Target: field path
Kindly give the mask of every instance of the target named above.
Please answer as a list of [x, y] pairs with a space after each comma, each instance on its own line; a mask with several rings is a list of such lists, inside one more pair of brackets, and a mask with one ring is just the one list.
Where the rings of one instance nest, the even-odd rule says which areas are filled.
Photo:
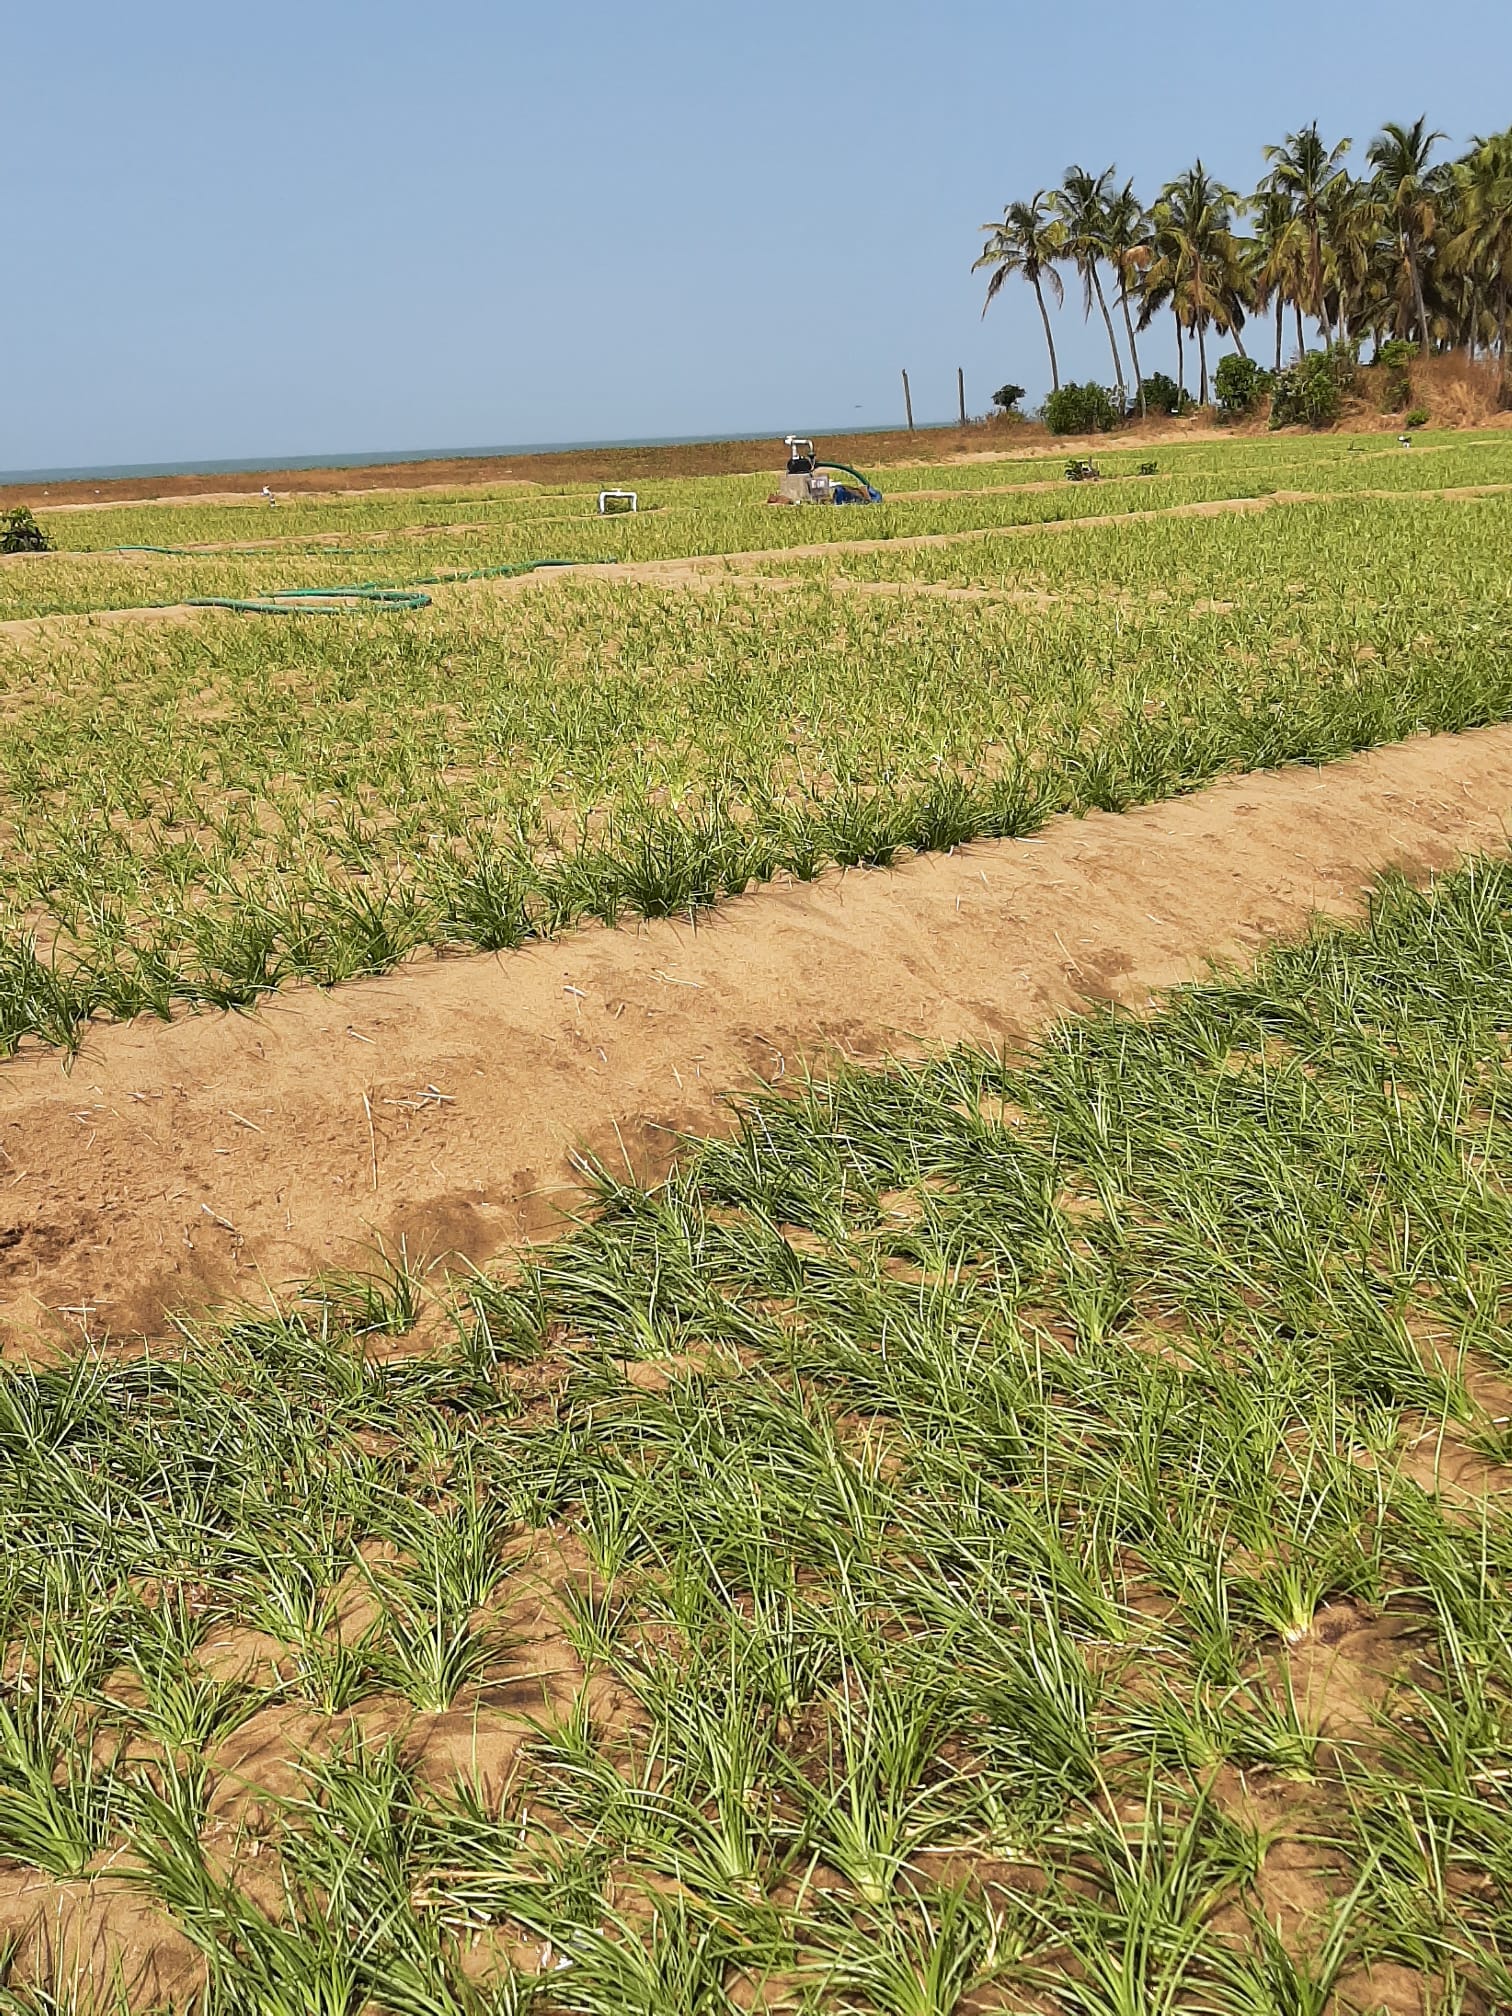
[[835, 1051], [868, 1058], [961, 1040], [1015, 1041], [1092, 999], [1145, 1005], [1152, 991], [1201, 974], [1209, 958], [1246, 959], [1264, 940], [1301, 931], [1312, 913], [1355, 914], [1370, 881], [1392, 866], [1419, 878], [1470, 851], [1505, 850], [1512, 799], [1512, 725], [1393, 745], [1320, 770], [1298, 767], [1224, 781], [1196, 795], [1122, 814], [1057, 819], [1034, 841], [981, 843], [885, 871], [838, 872], [813, 885], [767, 886], [688, 923], [584, 931], [510, 953], [419, 963], [332, 991], [288, 990], [245, 1017], [212, 1013], [95, 1028], [71, 1073], [54, 1052], [31, 1051], [0, 1065], [0, 1334], [19, 1346], [61, 1329], [154, 1330], [168, 1311], [363, 1262], [379, 1236], [416, 1254], [485, 1257], [552, 1228], [575, 1195], [571, 1155], [581, 1145], [645, 1174], [664, 1168], [675, 1130], [718, 1127], [720, 1092], [793, 1073]]

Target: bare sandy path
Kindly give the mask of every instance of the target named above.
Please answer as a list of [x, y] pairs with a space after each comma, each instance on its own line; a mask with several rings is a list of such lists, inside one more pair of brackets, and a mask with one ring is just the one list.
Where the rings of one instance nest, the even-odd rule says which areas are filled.
[[1188, 798], [1127, 813], [1055, 821], [1036, 841], [984, 843], [901, 867], [758, 891], [699, 920], [611, 931], [596, 928], [509, 954], [421, 964], [330, 992], [289, 991], [249, 1016], [204, 1015], [96, 1029], [72, 1072], [40, 1050], [0, 1065], [0, 1323], [14, 1344], [73, 1325], [129, 1331], [158, 1327], [166, 1310], [359, 1263], [378, 1235], [418, 1253], [483, 1258], [557, 1223], [557, 1203], [573, 1198], [571, 1152], [582, 1144], [647, 1173], [664, 1165], [673, 1131], [720, 1125], [719, 1093], [838, 1051], [866, 1057], [963, 1039], [1013, 1041], [1093, 998], [1143, 1005], [1154, 990], [1202, 973], [1209, 957], [1246, 957], [1265, 939], [1302, 930], [1311, 912], [1355, 913], [1370, 880], [1391, 865], [1421, 876], [1470, 851], [1505, 850], [1512, 799], [1512, 726], [1419, 739], [1320, 770], [1295, 768], [1227, 781]]

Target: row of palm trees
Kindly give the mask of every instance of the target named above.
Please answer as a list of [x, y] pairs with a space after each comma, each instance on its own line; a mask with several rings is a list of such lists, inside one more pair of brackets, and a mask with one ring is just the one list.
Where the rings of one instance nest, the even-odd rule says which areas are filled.
[[1280, 371], [1288, 310], [1302, 351], [1305, 320], [1317, 323], [1327, 343], [1398, 337], [1419, 343], [1423, 354], [1456, 347], [1498, 360], [1504, 381], [1508, 374], [1509, 289], [1512, 285], [1512, 130], [1474, 141], [1458, 160], [1433, 160], [1442, 135], [1420, 118], [1410, 125], [1387, 123], [1366, 148], [1369, 173], [1356, 176], [1345, 165], [1352, 141], [1324, 142], [1316, 122], [1265, 150], [1266, 172], [1253, 193], [1241, 195], [1217, 181], [1199, 160], [1146, 207], [1111, 167], [1098, 176], [1073, 165], [1058, 187], [1007, 205], [972, 270], [990, 271], [984, 314], [1010, 275], [1021, 275], [1036, 294], [1056, 390], [1060, 379], [1048, 299], [1064, 301], [1063, 267], [1079, 281], [1086, 317], [1096, 309], [1106, 329], [1119, 393], [1130, 396], [1113, 313], [1121, 318], [1136, 402], [1142, 405], [1143, 374], [1137, 341], [1159, 312], [1173, 312], [1177, 339], [1177, 383], [1184, 386], [1185, 344], [1196, 338], [1202, 403], [1209, 399], [1208, 334], [1229, 337], [1246, 356], [1243, 332], [1253, 317], [1274, 314], [1275, 368]]

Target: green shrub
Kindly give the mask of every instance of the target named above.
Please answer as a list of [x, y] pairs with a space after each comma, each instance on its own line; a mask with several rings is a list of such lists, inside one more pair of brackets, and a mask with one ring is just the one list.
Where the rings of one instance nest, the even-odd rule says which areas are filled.
[[1418, 407], [1407, 413], [1404, 420], [1405, 427], [1410, 430], [1426, 426], [1429, 422], [1430, 416], [1427, 409]]
[[27, 506], [17, 506], [0, 516], [0, 555], [51, 551], [51, 541]]
[[1113, 428], [1122, 416], [1113, 394], [1100, 385], [1090, 381], [1084, 384], [1068, 383], [1046, 397], [1042, 416], [1049, 431], [1055, 434], [1070, 434], [1104, 432]]
[[1141, 386], [1146, 412], [1175, 416], [1190, 409], [1192, 401], [1169, 375], [1161, 372], [1144, 374]]
[[1270, 388], [1271, 375], [1254, 359], [1233, 354], [1224, 356], [1218, 363], [1214, 381], [1217, 404], [1226, 415], [1237, 417], [1251, 414]]
[[1272, 388], [1271, 428], [1294, 424], [1323, 427], [1337, 420], [1344, 391], [1353, 383], [1354, 361], [1345, 349], [1305, 353], [1295, 364], [1275, 377]]
[[1025, 390], [1023, 386], [1008, 383], [997, 389], [991, 396], [991, 403], [1006, 415], [1013, 414], [1018, 402], [1023, 398]]
[[1381, 344], [1377, 353], [1377, 361], [1387, 372], [1380, 409], [1386, 413], [1398, 412], [1408, 407], [1412, 399], [1411, 366], [1419, 354], [1419, 344], [1403, 339], [1389, 339]]

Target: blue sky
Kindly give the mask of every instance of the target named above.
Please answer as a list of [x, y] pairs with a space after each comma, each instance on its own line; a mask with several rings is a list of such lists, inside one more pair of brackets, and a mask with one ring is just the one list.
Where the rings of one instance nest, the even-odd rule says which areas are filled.
[[[982, 322], [977, 226], [1075, 161], [1116, 165], [1148, 194], [1197, 156], [1239, 187], [1257, 178], [1262, 144], [1314, 118], [1363, 145], [1382, 118], [1428, 114], [1456, 143], [1512, 119], [1512, 11], [1503, 0], [1458, 0], [1446, 16], [1399, 0], [1273, 16], [1252, 7], [985, 4], [987, 0], [771, 0], [751, 8], [658, 0], [400, 3], [395, 0], [261, 0], [257, 6], [59, 0], [7, 10], [0, 94], [6, 145], [6, 369], [0, 381], [0, 469], [889, 424], [900, 421], [899, 366], [909, 367], [920, 419], [948, 417], [959, 363], [974, 411], [1006, 377], [1041, 395], [1049, 377], [1032, 297], [1014, 283]], [[1101, 328], [1083, 329], [1074, 293], [1059, 320], [1064, 371], [1110, 377]], [[1155, 333], [1151, 364], [1173, 368], [1169, 327]]]

